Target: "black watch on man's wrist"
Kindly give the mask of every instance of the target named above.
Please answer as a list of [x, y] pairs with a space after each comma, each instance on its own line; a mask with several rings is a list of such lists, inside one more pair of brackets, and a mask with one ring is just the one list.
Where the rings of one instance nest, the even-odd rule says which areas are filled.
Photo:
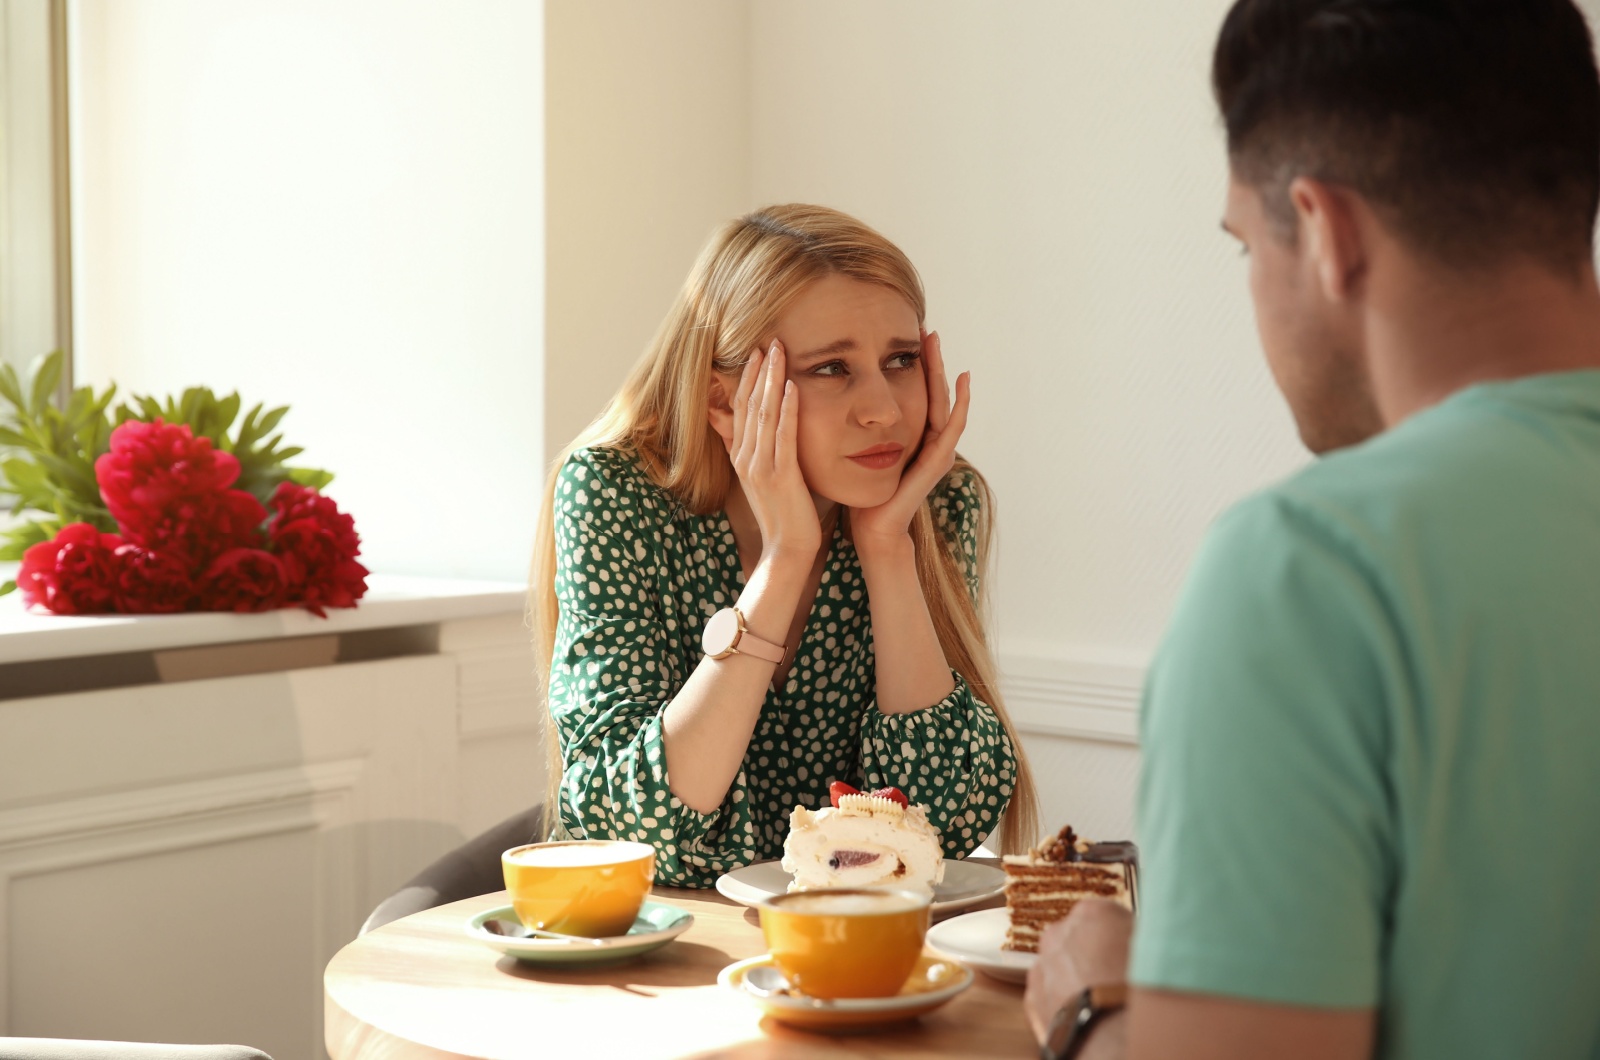
[[1082, 1050], [1095, 1025], [1105, 1016], [1123, 1008], [1126, 1004], [1127, 984], [1118, 984], [1087, 988], [1057, 1011], [1052, 1018], [1044, 1041], [1040, 1047], [1040, 1060], [1073, 1060]]

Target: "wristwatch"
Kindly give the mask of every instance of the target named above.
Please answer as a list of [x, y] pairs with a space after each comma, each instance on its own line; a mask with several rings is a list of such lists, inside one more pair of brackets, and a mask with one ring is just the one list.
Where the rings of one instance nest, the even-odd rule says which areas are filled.
[[782, 662], [787, 648], [762, 639], [749, 631], [743, 614], [734, 606], [717, 611], [707, 622], [702, 631], [702, 650], [710, 658], [719, 660], [735, 654], [742, 654], [777, 664]]
[[1083, 1049], [1094, 1027], [1104, 1016], [1122, 1009], [1126, 1005], [1127, 986], [1124, 982], [1109, 985], [1087, 988], [1057, 1011], [1052, 1019], [1039, 1053], [1041, 1060], [1073, 1060]]

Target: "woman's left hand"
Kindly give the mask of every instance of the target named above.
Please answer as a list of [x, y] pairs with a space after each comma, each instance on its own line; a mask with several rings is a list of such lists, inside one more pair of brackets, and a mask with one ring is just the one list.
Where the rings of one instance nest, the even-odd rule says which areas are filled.
[[851, 510], [851, 530], [857, 553], [869, 552], [873, 549], [907, 541], [912, 518], [931, 492], [953, 468], [957, 444], [966, 425], [970, 399], [970, 373], [962, 373], [956, 382], [956, 396], [952, 407], [949, 385], [937, 333], [922, 332], [922, 344], [928, 400], [927, 422], [919, 454], [903, 472], [897, 490], [889, 500], [877, 507]]

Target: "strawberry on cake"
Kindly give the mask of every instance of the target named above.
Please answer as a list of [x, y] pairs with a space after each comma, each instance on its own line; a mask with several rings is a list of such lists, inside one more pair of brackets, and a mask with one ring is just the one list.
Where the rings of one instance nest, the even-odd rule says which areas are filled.
[[794, 876], [789, 891], [831, 887], [876, 887], [906, 889], [930, 895], [943, 876], [943, 853], [938, 831], [929, 823], [924, 807], [911, 806], [901, 790], [890, 787], [865, 794], [840, 781], [830, 785], [831, 807], [813, 811], [800, 806], [793, 809], [781, 867]]

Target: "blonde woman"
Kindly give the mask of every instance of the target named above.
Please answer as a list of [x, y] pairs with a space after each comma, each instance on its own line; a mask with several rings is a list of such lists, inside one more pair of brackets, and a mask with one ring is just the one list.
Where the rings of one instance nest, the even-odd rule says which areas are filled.
[[951, 858], [969, 854], [1005, 816], [1004, 849], [1018, 849], [1035, 838], [1034, 786], [1001, 702], [978, 608], [992, 508], [985, 480], [954, 451], [969, 414], [970, 380], [957, 379], [953, 403], [937, 336], [923, 331], [925, 300], [916, 271], [897, 247], [849, 216], [818, 206], [788, 205], [762, 210], [724, 226], [708, 244], [650, 348], [606, 410], [557, 461], [548, 488], [534, 569], [533, 613], [539, 659], [546, 664], [556, 836], [648, 840], [658, 849], [658, 883], [709, 888], [723, 872], [780, 855], [792, 807], [826, 805], [832, 780], [869, 790], [894, 785], [927, 810]]

